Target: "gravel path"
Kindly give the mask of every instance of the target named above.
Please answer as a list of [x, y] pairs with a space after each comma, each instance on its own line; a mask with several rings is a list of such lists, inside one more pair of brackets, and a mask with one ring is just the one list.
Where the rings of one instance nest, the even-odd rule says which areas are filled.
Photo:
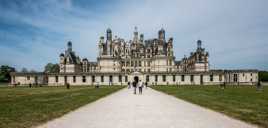
[[84, 106], [74, 111], [67, 114], [62, 117], [51, 121], [45, 124], [38, 127], [39, 128], [251, 128], [255, 126], [233, 119], [224, 115], [195, 105], [157, 91], [150, 89], [144, 89], [144, 95], [135, 95], [131, 92], [134, 90], [125, 88], [111, 95], [101, 99], [93, 103]]

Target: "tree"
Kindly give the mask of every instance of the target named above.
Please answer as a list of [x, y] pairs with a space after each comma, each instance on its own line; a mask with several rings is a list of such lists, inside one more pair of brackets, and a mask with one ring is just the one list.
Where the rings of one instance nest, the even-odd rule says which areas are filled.
[[0, 68], [0, 82], [9, 82], [11, 78], [10, 74], [11, 72], [15, 72], [15, 68], [11, 67], [7, 65], [2, 65]]
[[260, 81], [264, 81], [267, 82], [268, 80], [268, 71], [260, 71], [259, 74], [259, 79]]
[[32, 73], [36, 73], [37, 71], [33, 69], [32, 69], [28, 72]]
[[47, 73], [58, 73], [60, 69], [59, 65], [57, 64], [48, 63], [45, 67], [44, 72]]
[[21, 71], [23, 73], [27, 73], [28, 71], [28, 69], [24, 67], [23, 67]]

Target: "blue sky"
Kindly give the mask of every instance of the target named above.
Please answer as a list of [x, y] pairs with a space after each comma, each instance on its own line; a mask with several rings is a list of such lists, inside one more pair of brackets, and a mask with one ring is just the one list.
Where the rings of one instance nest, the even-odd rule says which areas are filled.
[[22, 67], [42, 71], [45, 64], [49, 62], [58, 63], [59, 59], [59, 54], [65, 50], [67, 41], [72, 40], [75, 52], [82, 58], [87, 58], [91, 61], [96, 61], [97, 53], [97, 44], [99, 37], [104, 35], [107, 28], [110, 27], [115, 35], [129, 40], [133, 38], [133, 30], [136, 25], [140, 33], [144, 33], [146, 39], [157, 37], [157, 31], [163, 27], [166, 31], [166, 37], [174, 37], [174, 46], [176, 59], [179, 60], [185, 55], [189, 56], [190, 52], [196, 49], [196, 40], [200, 39], [203, 41], [203, 45], [210, 54], [209, 60], [211, 68], [232, 69], [255, 69], [268, 70], [268, 12], [268, 0], [181, 0], [89, 0], [0, 0], [0, 65], [7, 64], [16, 67], [19, 71]]

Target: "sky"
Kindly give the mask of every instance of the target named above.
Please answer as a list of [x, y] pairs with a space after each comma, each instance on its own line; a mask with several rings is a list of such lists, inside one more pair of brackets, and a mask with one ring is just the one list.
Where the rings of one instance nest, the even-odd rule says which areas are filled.
[[0, 65], [10, 65], [20, 70], [24, 67], [30, 70], [43, 71], [44, 66], [48, 63], [59, 63], [59, 53], [65, 52], [67, 41], [72, 41], [73, 45], [73, 49], [80, 58], [87, 58], [91, 61], [95, 61], [98, 54], [98, 48], [97, 44], [100, 36], [105, 36], [105, 32], [107, 28], [111, 28], [114, 36], [116, 35], [127, 40], [133, 39], [133, 35], [134, 27], [137, 26], [139, 33], [143, 33], [145, 39], [157, 38], [157, 31], [164, 27], [166, 34], [166, 38], [174, 37], [174, 49], [176, 60], [180, 60], [184, 55], [189, 56], [191, 52], [196, 49], [196, 40], [202, 40], [202, 45], [209, 53], [209, 63], [211, 69], [251, 69], [268, 70], [268, 12], [268, 0], [163, 0], [0, 0]]

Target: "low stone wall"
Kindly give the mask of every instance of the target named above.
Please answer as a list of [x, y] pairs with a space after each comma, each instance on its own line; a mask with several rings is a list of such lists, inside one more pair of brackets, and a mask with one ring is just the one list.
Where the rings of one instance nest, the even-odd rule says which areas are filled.
[[147, 82], [149, 86], [150, 85], [219, 85], [224, 83], [235, 85], [255, 85], [258, 80], [258, 72], [229, 72], [225, 74], [222, 72], [216, 72], [211, 71], [207, 72], [195, 72], [191, 73], [171, 72], [153, 73], [147, 74], [136, 72], [130, 74], [118, 73], [58, 73], [54, 74], [34, 73], [27, 73], [21, 74], [23, 73], [12, 74], [11, 81], [12, 86], [16, 84], [19, 85], [30, 85], [28, 84], [36, 85], [34, 84], [42, 85], [46, 84], [50, 86], [62, 86], [67, 84], [74, 85], [97, 85], [95, 84], [104, 85], [127, 85], [128, 82], [133, 82], [135, 77], [136, 77], [143, 82]]

